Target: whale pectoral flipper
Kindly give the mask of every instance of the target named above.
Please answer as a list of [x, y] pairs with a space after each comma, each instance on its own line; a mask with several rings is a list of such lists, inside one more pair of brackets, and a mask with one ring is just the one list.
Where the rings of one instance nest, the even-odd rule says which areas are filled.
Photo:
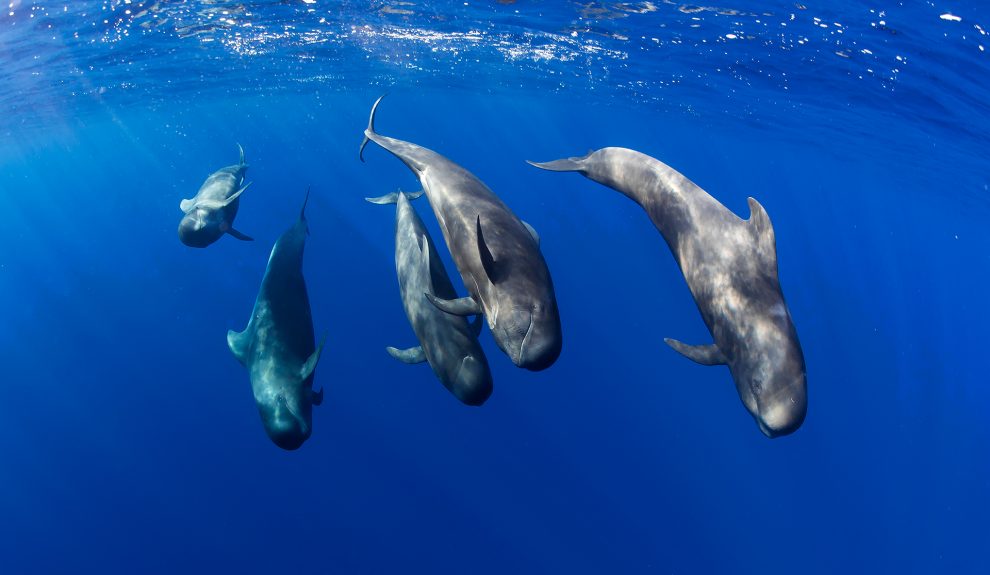
[[414, 347], [402, 350], [392, 347], [387, 347], [386, 350], [393, 358], [408, 364], [415, 364], [425, 362], [426, 360], [425, 352], [421, 346]]
[[[229, 197], [223, 200], [201, 200], [194, 205], [190, 206], [186, 205], [191, 209], [195, 207], [200, 207], [213, 210], [218, 210], [226, 208], [240, 196], [250, 185], [250, 183], [245, 186]], [[180, 205], [180, 210], [182, 206], [187, 200], [184, 200]]]
[[180, 203], [180, 210], [184, 213], [190, 213], [194, 209], [196, 205], [194, 199], [183, 199]]
[[302, 380], [308, 379], [313, 373], [319, 360], [321, 354], [326, 340], [325, 334], [321, 339], [320, 343], [303, 365], [300, 370], [300, 376]]
[[715, 344], [692, 346], [671, 338], [665, 338], [665, 342], [672, 348], [679, 353], [692, 360], [702, 365], [710, 366], [717, 365], [722, 365], [727, 363], [727, 359], [721, 351]]
[[452, 300], [441, 299], [429, 293], [423, 293], [431, 303], [440, 310], [453, 315], [464, 316], [483, 314], [481, 306], [470, 296], [460, 298]]
[[231, 198], [228, 198], [228, 204], [234, 197], [238, 196], [249, 188], [253, 183], [253, 181], [248, 183], [241, 188], [239, 189], [237, 193], [231, 196]]
[[252, 237], [246, 235], [233, 228], [227, 228], [226, 233], [234, 237], [239, 240], [244, 241], [255, 241]]
[[539, 247], [540, 239], [539, 235], [533, 227], [526, 221], [521, 221], [536, 242]]
[[317, 392], [311, 390], [311, 402], [314, 406], [318, 406], [322, 404], [324, 396], [324, 389], [322, 388]]
[[233, 330], [229, 330], [227, 336], [228, 346], [235, 358], [244, 366], [246, 362], [247, 350], [250, 340], [250, 336], [247, 329], [241, 332], [237, 332]]
[[477, 222], [476, 229], [479, 254], [485, 271], [492, 284], [498, 283], [499, 279], [498, 266], [492, 254], [485, 241], [483, 233], [479, 214], [476, 221]]

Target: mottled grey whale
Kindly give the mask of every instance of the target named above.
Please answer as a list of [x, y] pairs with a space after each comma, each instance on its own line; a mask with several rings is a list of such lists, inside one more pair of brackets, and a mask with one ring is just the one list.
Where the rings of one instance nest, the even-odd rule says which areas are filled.
[[691, 346], [672, 339], [665, 340], [674, 350], [703, 365], [727, 364], [743, 403], [769, 438], [794, 432], [802, 423], [807, 411], [805, 362], [797, 334], [779, 284], [774, 231], [766, 211], [755, 199], [749, 198], [750, 220], [743, 220], [673, 168], [653, 158], [631, 149], [611, 147], [591, 152], [587, 156], [530, 164], [550, 171], [574, 171], [625, 194], [645, 210], [669, 246], [680, 267], [703, 318], [715, 341], [712, 345]]
[[484, 314], [495, 341], [516, 365], [535, 371], [549, 367], [559, 356], [562, 344], [562, 334], [553, 284], [535, 232], [525, 224], [482, 182], [467, 170], [438, 153], [414, 144], [377, 134], [374, 129], [375, 113], [384, 95], [374, 103], [361, 148], [362, 153], [369, 139], [399, 158], [416, 174], [434, 211], [447, 244], [469, 295], [456, 300], [445, 300], [435, 297], [429, 299], [446, 312], [461, 315]]
[[423, 193], [407, 194], [400, 192], [366, 200], [379, 204], [396, 204], [395, 263], [404, 309], [420, 345], [403, 351], [389, 346], [386, 350], [395, 358], [408, 363], [428, 362], [438, 379], [459, 400], [468, 405], [481, 406], [492, 393], [492, 378], [486, 357], [477, 339], [478, 331], [482, 323], [480, 318], [471, 326], [466, 318], [441, 311], [428, 300], [426, 294], [443, 299], [455, 299], [457, 295], [425, 225], [408, 199], [417, 197]]
[[312, 386], [314, 372], [324, 344], [316, 348], [309, 300], [302, 272], [303, 255], [308, 228], [304, 202], [298, 221], [281, 236], [274, 245], [248, 325], [242, 332], [228, 331], [227, 340], [231, 352], [248, 370], [252, 389], [266, 432], [275, 444], [287, 450], [297, 449], [310, 436], [312, 427], [312, 406], [322, 404], [323, 390], [314, 393]]
[[239, 164], [221, 168], [209, 176], [192, 199], [181, 200], [180, 208], [185, 214], [180, 223], [178, 233], [180, 240], [188, 246], [203, 248], [213, 243], [226, 233], [240, 240], [251, 241], [252, 239], [232, 227], [239, 207], [239, 197], [250, 184], [242, 186], [244, 176], [248, 166], [245, 162], [243, 148], [238, 144], [240, 159]]

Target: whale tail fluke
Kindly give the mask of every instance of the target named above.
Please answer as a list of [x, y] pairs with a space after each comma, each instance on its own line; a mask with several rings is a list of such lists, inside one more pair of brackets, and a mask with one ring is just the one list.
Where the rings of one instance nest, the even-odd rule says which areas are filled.
[[306, 194], [300, 212], [299, 221], [306, 221], [305, 212], [309, 197], [310, 197], [311, 186], [307, 186]]
[[527, 160], [527, 163], [538, 168], [550, 171], [561, 172], [584, 172], [585, 170], [582, 161], [584, 158], [573, 157], [546, 162], [535, 162]]
[[238, 142], [237, 146], [239, 150], [239, 165], [244, 167], [248, 166], [245, 161], [245, 156], [243, 148]]
[[370, 113], [368, 125], [364, 133], [365, 134], [359, 150], [359, 158], [363, 163], [363, 152], [372, 135], [375, 135], [374, 122], [376, 111], [378, 106], [382, 100], [387, 94], [383, 94], [374, 103]]
[[404, 192], [400, 190], [378, 197], [366, 197], [365, 200], [371, 203], [382, 205], [395, 204], [398, 202], [398, 198], [400, 193], [404, 195], [409, 200], [413, 200], [422, 196], [424, 192], [421, 190], [417, 192]]

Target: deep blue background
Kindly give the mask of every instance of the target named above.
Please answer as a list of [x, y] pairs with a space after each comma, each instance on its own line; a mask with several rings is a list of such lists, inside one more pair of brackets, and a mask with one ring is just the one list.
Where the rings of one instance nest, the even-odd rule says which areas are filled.
[[[555, 280], [566, 337], [563, 354], [553, 368], [537, 374], [515, 369], [484, 334], [496, 381], [493, 398], [479, 410], [462, 406], [434, 380], [428, 366], [404, 366], [385, 355], [384, 345], [413, 345], [398, 297], [392, 259], [394, 209], [367, 204], [362, 198], [417, 184], [404, 165], [371, 146], [362, 165], [355, 154], [373, 95], [224, 102], [166, 114], [91, 118], [68, 132], [21, 144], [22, 156], [6, 158], [2, 178], [4, 326], [0, 348], [5, 392], [0, 407], [1, 556], [10, 573], [232, 571], [393, 572], [833, 572], [841, 570], [980, 572], [987, 567], [987, 392], [981, 368], [987, 259], [984, 205], [952, 200], [953, 180], [969, 186], [968, 177], [873, 151], [861, 157], [650, 113], [640, 108], [591, 109], [570, 98], [510, 98], [396, 90], [380, 106], [378, 130], [444, 151], [480, 176], [538, 230]], [[775, 222], [782, 282], [807, 356], [810, 405], [807, 423], [793, 436], [768, 441], [744, 411], [725, 368], [703, 368], [678, 356], [661, 343], [665, 335], [703, 343], [708, 336], [670, 253], [643, 213], [620, 195], [574, 175], [542, 173], [522, 162], [577, 154], [605, 144], [629, 146], [665, 159], [744, 217], [746, 195], [758, 196]], [[326, 402], [314, 412], [314, 435], [299, 452], [281, 452], [263, 435], [244, 371], [225, 349], [225, 330], [246, 324], [271, 244], [292, 221], [307, 185], [314, 185], [305, 268], [317, 331], [329, 333], [315, 382], [326, 389]], [[243, 143], [252, 168], [237, 227], [258, 239], [250, 245], [225, 238], [204, 251], [177, 242], [178, 200], [192, 195], [207, 173], [236, 159], [235, 141]], [[926, 186], [939, 178], [945, 195]]]
[[[579, 87], [552, 91], [512, 79], [513, 65], [491, 68], [492, 86], [471, 80], [421, 82], [415, 70], [336, 92], [307, 85], [253, 94], [219, 90], [55, 113], [39, 128], [3, 119], [0, 146], [0, 482], [0, 572], [5, 573], [834, 573], [838, 572], [983, 573], [990, 571], [989, 393], [985, 375], [988, 269], [987, 116], [952, 114], [985, 106], [978, 95], [987, 85], [979, 33], [969, 28], [971, 60], [948, 59], [945, 70], [909, 66], [896, 83], [859, 93], [825, 75], [819, 84], [792, 82], [788, 92], [726, 79], [693, 92], [662, 92], [662, 102], [608, 95], [608, 77], [592, 93]], [[538, 231], [555, 282], [565, 336], [563, 353], [553, 368], [536, 374], [518, 369], [482, 334], [495, 379], [495, 393], [481, 409], [460, 405], [424, 365], [408, 366], [389, 358], [383, 347], [415, 345], [399, 299], [393, 263], [394, 210], [362, 199], [419, 185], [401, 162], [371, 144], [362, 165], [356, 155], [371, 103], [388, 88], [377, 119], [378, 132], [431, 147], [472, 170]], [[697, 366], [666, 347], [664, 336], [702, 344], [710, 339], [670, 252], [641, 209], [617, 193], [574, 174], [543, 173], [523, 162], [579, 155], [606, 145], [631, 146], [678, 169], [744, 218], [750, 194], [765, 206], [775, 226], [782, 286], [800, 335], [808, 367], [809, 413], [794, 436], [767, 440], [741, 405], [726, 368]], [[327, 390], [309, 441], [298, 452], [282, 452], [263, 433], [245, 372], [226, 349], [225, 330], [246, 325], [272, 243], [294, 221], [307, 185], [312, 185], [305, 270], [317, 333], [328, 336], [314, 384]], [[204, 251], [187, 248], [176, 239], [180, 199], [192, 197], [209, 172], [236, 161], [239, 141], [251, 167], [236, 227], [258, 240], [247, 244], [226, 237]], [[900, 22], [876, 45], [937, 49], [916, 39], [943, 28]], [[415, 206], [440, 239], [425, 200]], [[939, 61], [939, 55], [921, 51], [910, 62]], [[614, 80], [651, 72], [632, 66]]]

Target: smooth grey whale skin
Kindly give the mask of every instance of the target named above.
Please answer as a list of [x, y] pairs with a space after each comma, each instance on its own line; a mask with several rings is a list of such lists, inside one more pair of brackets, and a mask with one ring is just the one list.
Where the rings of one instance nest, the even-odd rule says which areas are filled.
[[232, 227], [239, 207], [239, 197], [250, 184], [242, 186], [245, 174], [248, 166], [245, 162], [243, 149], [238, 144], [240, 159], [238, 164], [222, 168], [211, 174], [202, 185], [194, 198], [181, 200], [180, 207], [184, 214], [177, 231], [181, 242], [190, 247], [205, 248], [227, 233], [243, 241], [252, 241], [252, 239]]
[[727, 364], [743, 403], [769, 438], [793, 433], [803, 423], [807, 410], [806, 366], [798, 337], [779, 284], [774, 231], [766, 211], [755, 199], [749, 198], [750, 220], [743, 220], [673, 168], [649, 156], [630, 149], [611, 147], [591, 152], [587, 156], [530, 164], [549, 171], [574, 171], [624, 194], [643, 208], [665, 240], [680, 267], [704, 321], [714, 340], [714, 345], [691, 346], [669, 338], [665, 340], [674, 350], [703, 365]]
[[369, 139], [399, 158], [417, 175], [436, 217], [469, 296], [455, 300], [429, 299], [448, 314], [469, 315], [483, 313], [497, 345], [517, 366], [535, 371], [545, 369], [555, 362], [562, 348], [562, 332], [552, 280], [535, 234], [482, 182], [467, 170], [438, 153], [414, 144], [377, 134], [374, 129], [375, 113], [384, 95], [373, 105], [361, 149], [362, 153]]
[[417, 363], [427, 361], [444, 387], [465, 405], [481, 406], [492, 393], [492, 378], [486, 357], [477, 339], [477, 331], [482, 324], [479, 318], [472, 327], [465, 317], [444, 312], [430, 302], [426, 294], [445, 299], [455, 299], [457, 295], [426, 227], [408, 199], [420, 196], [422, 192], [411, 194], [399, 192], [376, 198], [365, 198], [370, 202], [380, 204], [396, 204], [395, 261], [403, 306], [420, 346], [402, 350], [391, 347], [386, 348], [390, 355], [406, 363]]
[[322, 404], [323, 390], [315, 393], [312, 388], [314, 372], [324, 344], [316, 348], [309, 300], [302, 272], [303, 255], [308, 229], [304, 203], [298, 221], [283, 234], [274, 245], [248, 325], [242, 332], [228, 331], [227, 338], [228, 345], [235, 358], [247, 368], [253, 393], [266, 433], [276, 445], [287, 450], [297, 449], [310, 437], [312, 428], [312, 406]]

